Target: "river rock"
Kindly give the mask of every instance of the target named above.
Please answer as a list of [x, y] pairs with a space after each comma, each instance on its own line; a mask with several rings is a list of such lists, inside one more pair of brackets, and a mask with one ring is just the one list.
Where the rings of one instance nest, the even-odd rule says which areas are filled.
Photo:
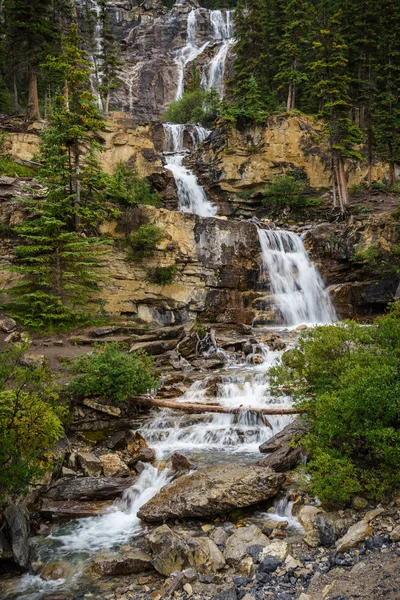
[[218, 546], [225, 546], [227, 541], [229, 537], [228, 533], [221, 527], [218, 527], [211, 532], [210, 537], [217, 545]]
[[254, 525], [250, 525], [249, 527], [243, 527], [236, 530], [229, 538], [226, 543], [224, 554], [227, 563], [231, 565], [239, 565], [241, 561], [248, 555], [247, 549], [252, 546], [257, 545], [264, 547], [268, 545], [269, 541], [268, 537], [264, 535], [258, 527]]
[[193, 469], [194, 465], [186, 456], [178, 452], [176, 452], [172, 455], [171, 460], [172, 468], [176, 471], [180, 473], [189, 471]]
[[156, 459], [156, 454], [154, 450], [150, 448], [142, 448], [138, 453], [136, 456], [129, 460], [128, 465], [130, 467], [134, 467], [137, 463], [141, 462], [142, 463], [151, 463], [155, 461]]
[[80, 477], [76, 479], [63, 478], [54, 483], [44, 495], [45, 498], [56, 500], [107, 500], [114, 499], [122, 494], [122, 492], [133, 484], [135, 479], [131, 477], [123, 478], [91, 477]]
[[109, 437], [106, 443], [106, 447], [111, 450], [122, 450], [126, 448], [126, 432], [124, 431], [117, 431]]
[[193, 473], [182, 476], [172, 483], [166, 486], [152, 499], [141, 508], [138, 514], [141, 519], [151, 522], [162, 521], [175, 518], [206, 517], [228, 512], [234, 509], [252, 505], [277, 495], [285, 479], [284, 475], [276, 473], [270, 469], [254, 465], [218, 465], [198, 470]]
[[111, 454], [106, 454], [99, 457], [100, 462], [102, 466], [103, 473], [105, 477], [112, 477], [125, 474], [129, 474], [129, 469], [127, 465], [123, 462], [117, 454], [113, 454], [109, 453]]
[[30, 523], [29, 514], [26, 508], [20, 505], [10, 504], [4, 511], [4, 517], [7, 524], [8, 534], [11, 544], [14, 561], [20, 569], [25, 571], [29, 569], [30, 565], [30, 558], [29, 537]]
[[132, 456], [136, 456], [143, 448], [148, 448], [148, 444], [142, 434], [138, 431], [129, 430], [126, 435], [127, 447], [128, 451]]
[[292, 443], [293, 439], [304, 435], [307, 431], [307, 426], [302, 419], [297, 419], [284, 428], [281, 432], [262, 444], [259, 448], [260, 452], [265, 453], [272, 453], [265, 458], [260, 460], [257, 464], [269, 467], [278, 472], [284, 472], [290, 470], [295, 467], [301, 458], [302, 450], [301, 446], [293, 447]]
[[225, 566], [225, 560], [222, 554], [214, 542], [207, 538], [183, 538], [171, 530], [166, 524], [154, 530], [148, 537], [149, 542], [154, 556], [152, 564], [157, 571], [163, 575], [168, 576], [175, 571], [181, 571], [194, 566], [198, 572], [204, 574], [212, 574], [221, 569]]
[[373, 534], [372, 528], [368, 522], [364, 520], [362, 520], [351, 526], [346, 534], [342, 538], [337, 541], [336, 546], [336, 550], [338, 553], [345, 552], [350, 549], [356, 547], [360, 543], [369, 537]]
[[73, 519], [97, 516], [106, 512], [112, 504], [112, 500], [106, 501], [81, 502], [73, 501], [54, 501], [44, 500], [40, 512], [44, 518], [54, 521], [68, 519]]
[[98, 458], [93, 453], [86, 451], [81, 451], [76, 453], [76, 460], [78, 465], [85, 475], [90, 476], [100, 475], [103, 469], [102, 464]]
[[132, 551], [122, 554], [106, 554], [96, 557], [92, 564], [94, 570], [99, 574], [103, 576], [116, 576], [138, 574], [153, 569], [151, 557], [146, 553], [139, 551]]
[[40, 574], [40, 578], [45, 581], [50, 581], [64, 579], [68, 578], [72, 574], [71, 568], [68, 564], [61, 562], [52, 562], [45, 566], [42, 570]]

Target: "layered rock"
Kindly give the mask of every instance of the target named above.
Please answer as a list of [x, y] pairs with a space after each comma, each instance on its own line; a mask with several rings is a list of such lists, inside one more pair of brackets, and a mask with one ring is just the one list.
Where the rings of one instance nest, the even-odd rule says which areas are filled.
[[275, 473], [271, 469], [253, 465], [242, 466], [228, 465], [219, 465], [198, 470], [193, 473], [181, 477], [171, 484], [164, 487], [159, 493], [140, 509], [138, 516], [145, 521], [154, 522], [177, 518], [206, 517], [225, 513], [237, 508], [253, 505], [266, 500], [276, 495], [284, 481], [284, 475]]

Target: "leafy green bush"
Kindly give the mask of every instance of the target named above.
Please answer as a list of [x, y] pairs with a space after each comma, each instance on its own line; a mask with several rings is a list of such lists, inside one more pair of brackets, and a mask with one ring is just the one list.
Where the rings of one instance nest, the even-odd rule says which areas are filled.
[[66, 414], [66, 408], [62, 406], [59, 396], [59, 391], [48, 368], [41, 364], [29, 363], [23, 358], [29, 344], [13, 344], [0, 352], [0, 505], [6, 497], [13, 497], [27, 492], [29, 485], [40, 479], [51, 464], [51, 451], [63, 433], [62, 420]]
[[367, 263], [371, 265], [375, 265], [380, 254], [378, 249], [373, 246], [369, 246], [366, 248], [358, 248], [352, 258], [352, 262], [362, 262]]
[[72, 367], [73, 373], [79, 375], [68, 386], [68, 391], [73, 396], [96, 397], [114, 403], [122, 403], [132, 396], [146, 393], [157, 385], [158, 381], [154, 373], [154, 359], [141, 350], [131, 353], [123, 352], [117, 343], [110, 343], [96, 347], [92, 354], [82, 356], [77, 359]]
[[199, 89], [195, 89], [186, 91], [181, 99], [171, 103], [163, 115], [163, 121], [173, 123], [199, 123], [205, 125], [212, 123], [217, 118], [221, 111], [221, 101], [217, 92], [213, 90], [206, 92]]
[[107, 193], [111, 200], [119, 204], [131, 206], [146, 205], [161, 206], [161, 197], [159, 193], [152, 191], [151, 186], [147, 179], [139, 177], [136, 171], [132, 170], [126, 163], [120, 163], [111, 177]]
[[306, 199], [306, 184], [302, 181], [290, 175], [282, 175], [280, 176], [276, 176], [272, 182], [266, 186], [263, 192], [263, 196], [262, 201], [265, 205], [274, 204], [281, 206], [296, 207], [304, 206]]
[[305, 333], [298, 343], [295, 353], [282, 358], [281, 364], [273, 369], [271, 373], [274, 385], [291, 386], [294, 396], [305, 410], [310, 427], [304, 443], [311, 456], [308, 467], [312, 475], [311, 490], [319, 496], [321, 501], [329, 505], [338, 505], [346, 502], [356, 493], [363, 492], [367, 497], [381, 499], [397, 490], [400, 485], [400, 473], [398, 467], [400, 459], [400, 382], [398, 374], [400, 370], [400, 303], [396, 303], [385, 317], [378, 319], [374, 325], [368, 328], [352, 322], [343, 324], [318, 327]]
[[177, 269], [176, 264], [168, 267], [157, 267], [149, 270], [148, 281], [153, 284], [163, 286], [172, 284], [173, 281], [177, 273]]
[[146, 225], [141, 225], [130, 241], [131, 248], [127, 256], [127, 260], [133, 260], [131, 261], [141, 262], [144, 258], [152, 256], [154, 253], [157, 245], [163, 238], [163, 232], [158, 226], [151, 224], [144, 224]]

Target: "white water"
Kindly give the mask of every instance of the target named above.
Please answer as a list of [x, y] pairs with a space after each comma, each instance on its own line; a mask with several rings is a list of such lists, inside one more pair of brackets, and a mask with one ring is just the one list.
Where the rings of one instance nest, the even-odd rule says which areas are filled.
[[292, 326], [304, 324], [330, 323], [336, 318], [335, 312], [318, 271], [311, 261], [299, 236], [292, 232], [286, 231], [259, 229], [259, 236], [262, 252], [262, 262], [264, 278], [269, 277], [275, 302], [282, 315], [285, 324]]
[[188, 14], [187, 26], [186, 45], [183, 47], [178, 49], [175, 54], [175, 60], [178, 70], [178, 78], [177, 89], [175, 99], [178, 100], [182, 97], [184, 90], [184, 82], [186, 65], [195, 60], [197, 56], [203, 53], [209, 42], [204, 43], [201, 47], [197, 46], [197, 38], [196, 34], [197, 28], [197, 10], [193, 10]]
[[224, 85], [226, 61], [229, 52], [234, 43], [233, 11], [225, 11], [215, 10], [210, 12], [210, 21], [213, 39], [217, 42], [222, 42], [218, 51], [209, 64], [204, 67], [201, 82], [203, 89], [209, 90], [214, 89], [218, 92], [219, 96], [223, 98], [224, 92]]
[[[183, 165], [186, 150], [184, 144], [185, 125], [177, 124], [164, 124], [166, 169], [172, 173], [177, 187], [178, 199], [178, 207], [180, 211], [194, 214], [205, 217], [214, 217], [217, 213], [217, 209], [208, 199], [204, 190], [199, 184], [196, 175]], [[199, 126], [195, 126], [192, 130], [191, 136], [194, 148], [207, 137], [208, 131]]]
[[102, 49], [102, 29], [100, 21], [100, 16], [101, 10], [100, 6], [96, 0], [90, 0], [90, 9], [93, 14], [94, 24], [92, 53], [90, 54], [90, 58], [93, 68], [90, 78], [91, 89], [94, 96], [96, 97], [99, 110], [103, 110], [102, 102], [99, 90], [102, 80], [101, 60], [100, 57]]

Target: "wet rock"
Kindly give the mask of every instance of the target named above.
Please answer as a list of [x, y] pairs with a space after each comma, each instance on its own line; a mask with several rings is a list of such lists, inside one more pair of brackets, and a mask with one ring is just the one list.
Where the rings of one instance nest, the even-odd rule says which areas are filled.
[[135, 467], [135, 466], [138, 462], [145, 463], [150, 463], [154, 462], [156, 458], [156, 454], [154, 450], [150, 448], [142, 448], [135, 457], [129, 460], [128, 465], [130, 468]]
[[92, 564], [93, 569], [99, 574], [103, 576], [115, 576], [139, 574], [153, 569], [152, 560], [148, 554], [140, 551], [132, 551], [124, 554], [106, 554], [96, 557]]
[[268, 466], [278, 472], [284, 472], [290, 470], [295, 467], [300, 460], [302, 453], [302, 447], [293, 447], [293, 439], [304, 435], [307, 431], [307, 427], [301, 419], [297, 419], [288, 425], [279, 433], [269, 440], [262, 444], [259, 448], [260, 452], [265, 453], [272, 453], [265, 458], [260, 460], [257, 464]]
[[186, 456], [178, 452], [175, 452], [172, 456], [171, 458], [172, 468], [178, 472], [185, 472], [189, 471], [193, 469], [194, 465]]
[[259, 365], [264, 363], [264, 357], [260, 354], [252, 354], [247, 357], [247, 361], [251, 364], [255, 365]]
[[238, 529], [231, 535], [226, 543], [224, 554], [227, 563], [231, 565], [238, 565], [248, 553], [247, 549], [251, 546], [258, 545], [263, 548], [269, 544], [269, 540], [256, 525], [251, 525], [248, 527], [243, 527]]
[[221, 353], [215, 353], [215, 354], [199, 359], [195, 359], [191, 361], [191, 365], [197, 369], [202, 370], [207, 370], [211, 369], [212, 370], [224, 367], [227, 360], [225, 355]]
[[109, 437], [106, 443], [106, 447], [111, 450], [122, 450], [126, 448], [126, 432], [124, 431], [118, 431]]
[[198, 517], [206, 517], [227, 512], [234, 509], [252, 505], [276, 495], [284, 482], [284, 475], [275, 473], [270, 469], [254, 465], [218, 465], [198, 470], [188, 475], [182, 476], [172, 483], [164, 487], [157, 495], [141, 508], [138, 514], [141, 519], [151, 522], [161, 521], [175, 518]]
[[362, 520], [350, 527], [348, 531], [342, 538], [337, 541], [336, 546], [336, 551], [339, 553], [345, 552], [350, 549], [356, 547], [360, 543], [365, 540], [373, 534], [372, 528], [368, 522], [364, 520]]
[[6, 317], [7, 318], [0, 319], [0, 330], [6, 333], [10, 333], [14, 332], [17, 326], [16, 321], [14, 321], [14, 319]]
[[11, 545], [14, 561], [20, 569], [25, 571], [29, 569], [30, 565], [29, 531], [30, 527], [30, 523], [29, 514], [26, 508], [20, 505], [10, 504], [4, 511], [4, 517], [7, 525], [8, 535]]
[[71, 568], [68, 564], [61, 562], [52, 562], [45, 566], [42, 570], [40, 574], [40, 578], [45, 581], [50, 581], [62, 579], [66, 579], [72, 574]]
[[70, 501], [52, 501], [44, 500], [40, 512], [43, 517], [52, 521], [82, 518], [97, 516], [106, 512], [112, 504], [112, 501], [77, 502], [72, 500]]
[[127, 445], [127, 450], [132, 456], [136, 456], [143, 448], [148, 448], [148, 444], [142, 434], [138, 431], [129, 430], [126, 435]]
[[114, 499], [121, 495], [123, 491], [132, 485], [134, 481], [133, 477], [123, 478], [89, 477], [81, 477], [74, 480], [69, 478], [59, 480], [54, 484], [50, 488], [42, 497], [54, 500], [105, 500]]
[[103, 469], [102, 464], [98, 458], [93, 453], [85, 451], [80, 452], [76, 453], [76, 458], [78, 466], [82, 470], [85, 475], [90, 476], [100, 475]]
[[100, 462], [102, 466], [103, 473], [105, 477], [109, 477], [120, 476], [125, 474], [129, 474], [129, 470], [127, 465], [123, 462], [117, 454], [106, 454], [99, 457]]

